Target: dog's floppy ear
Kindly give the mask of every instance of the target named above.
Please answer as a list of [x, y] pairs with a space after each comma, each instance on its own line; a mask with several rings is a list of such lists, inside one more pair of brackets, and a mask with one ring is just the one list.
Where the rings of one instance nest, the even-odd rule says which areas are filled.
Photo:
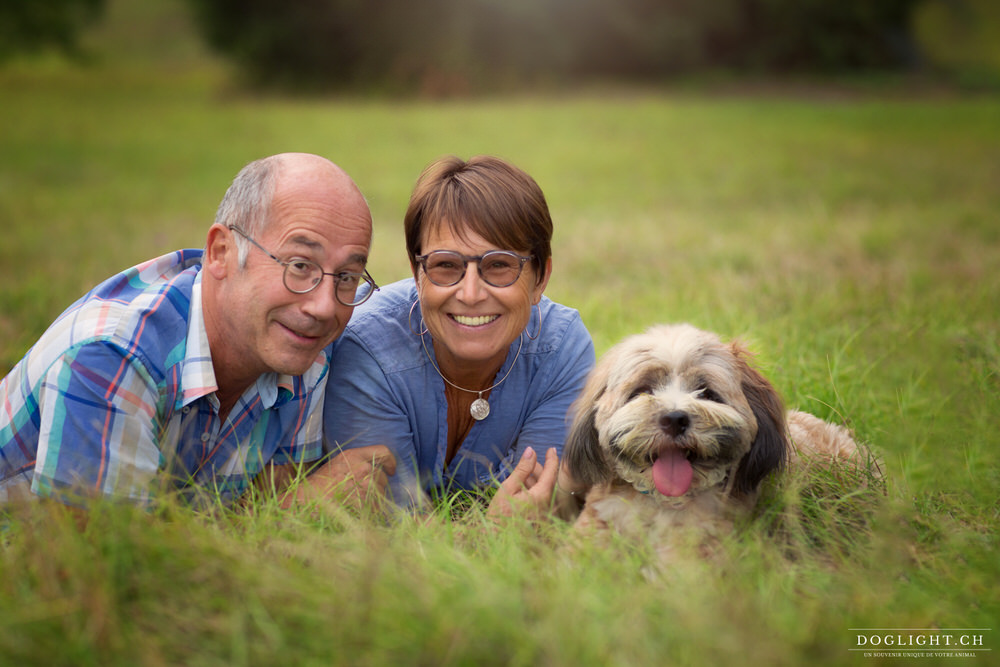
[[565, 443], [563, 461], [569, 475], [577, 487], [584, 491], [588, 490], [594, 485], [603, 481], [607, 477], [608, 467], [600, 450], [595, 422], [596, 407], [592, 405], [586, 406], [580, 405], [578, 409]]
[[748, 352], [734, 343], [731, 347], [741, 375], [741, 387], [757, 422], [758, 431], [749, 451], [740, 461], [732, 483], [732, 493], [737, 496], [753, 493], [765, 477], [785, 464], [788, 454], [789, 444], [782, 400], [771, 383], [750, 365]]
[[563, 451], [563, 464], [578, 489], [585, 492], [595, 485], [610, 479], [611, 467], [606, 460], [600, 444], [596, 423], [597, 401], [604, 395], [613, 360], [610, 353], [593, 369], [581, 394], [573, 405], [573, 419]]

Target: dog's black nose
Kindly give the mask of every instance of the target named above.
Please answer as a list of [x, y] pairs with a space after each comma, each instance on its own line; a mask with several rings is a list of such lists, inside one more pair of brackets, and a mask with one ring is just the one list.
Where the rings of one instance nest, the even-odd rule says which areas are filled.
[[687, 413], [680, 411], [673, 411], [660, 416], [660, 425], [663, 430], [672, 437], [678, 437], [684, 434], [688, 429], [690, 425], [690, 419]]

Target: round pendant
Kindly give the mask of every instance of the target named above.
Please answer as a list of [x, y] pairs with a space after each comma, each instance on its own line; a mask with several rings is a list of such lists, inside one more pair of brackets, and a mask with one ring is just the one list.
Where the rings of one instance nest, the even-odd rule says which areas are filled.
[[471, 415], [476, 421], [480, 421], [486, 418], [490, 412], [490, 407], [488, 402], [482, 398], [478, 398], [473, 401], [470, 407], [470, 411]]

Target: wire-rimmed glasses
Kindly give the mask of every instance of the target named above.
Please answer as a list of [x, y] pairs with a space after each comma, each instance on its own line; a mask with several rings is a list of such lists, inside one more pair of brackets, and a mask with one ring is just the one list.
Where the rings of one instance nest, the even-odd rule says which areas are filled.
[[[262, 246], [243, 230], [235, 225], [228, 228], [238, 233], [276, 262], [283, 267], [283, 284], [291, 293], [304, 294], [315, 290], [321, 283], [324, 276], [332, 276], [335, 286], [335, 297], [340, 304], [351, 307], [359, 305], [367, 300], [379, 288], [366, 269], [363, 273], [349, 272], [324, 272], [321, 266], [310, 260], [294, 257], [286, 261], [281, 260]], [[362, 284], [368, 285], [368, 289], [363, 290], [359, 296], [358, 291]]]
[[464, 255], [455, 251], [445, 250], [437, 250], [414, 258], [420, 264], [431, 283], [444, 287], [453, 286], [462, 280], [465, 275], [470, 261], [476, 262], [479, 275], [489, 285], [496, 287], [507, 287], [516, 282], [520, 276], [525, 263], [533, 259], [533, 256], [523, 256], [510, 251], [496, 250], [475, 256]]

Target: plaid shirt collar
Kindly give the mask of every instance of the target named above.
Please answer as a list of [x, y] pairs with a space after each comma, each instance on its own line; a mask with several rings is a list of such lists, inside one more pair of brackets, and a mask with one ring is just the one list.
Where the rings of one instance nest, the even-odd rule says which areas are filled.
[[[216, 408], [218, 403], [215, 393], [218, 389], [202, 310], [202, 275], [199, 271], [192, 288], [185, 354], [182, 361], [180, 407], [186, 406], [198, 399], [207, 396]], [[294, 381], [292, 376], [270, 372], [260, 376], [255, 383], [255, 390], [260, 394], [262, 407], [268, 409], [286, 402], [292, 397], [294, 389]]]

